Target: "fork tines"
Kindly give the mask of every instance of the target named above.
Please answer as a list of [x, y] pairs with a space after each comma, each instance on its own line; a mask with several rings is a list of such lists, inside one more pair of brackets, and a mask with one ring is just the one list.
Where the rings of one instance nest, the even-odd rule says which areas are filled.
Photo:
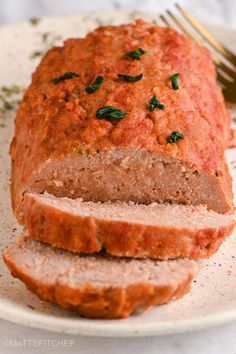
[[226, 98], [227, 99], [232, 102], [236, 102], [236, 55], [234, 54], [228, 49], [216, 38], [197, 20], [186, 10], [181, 7], [180, 5], [176, 4], [176, 7], [178, 11], [178, 17], [171, 11], [167, 10], [165, 14], [160, 15], [160, 19], [164, 25], [177, 28], [178, 29], [185, 34], [194, 41], [201, 44], [205, 43], [212, 53], [212, 56], [217, 68], [218, 78], [219, 81], [223, 87], [223, 91]]

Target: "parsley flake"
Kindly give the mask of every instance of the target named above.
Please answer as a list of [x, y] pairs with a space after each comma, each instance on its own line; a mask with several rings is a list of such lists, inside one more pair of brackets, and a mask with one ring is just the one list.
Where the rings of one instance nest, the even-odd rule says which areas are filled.
[[94, 82], [95, 83], [90, 84], [89, 86], [85, 88], [85, 90], [88, 94], [92, 94], [93, 93], [100, 87], [104, 80], [105, 79], [101, 76], [97, 76]]
[[179, 83], [179, 78], [180, 74], [179, 73], [175, 73], [175, 74], [171, 76], [172, 87], [174, 90], [178, 90], [180, 88]]
[[184, 135], [182, 133], [175, 131], [174, 130], [171, 134], [171, 135], [169, 139], [168, 143], [173, 144], [173, 143], [177, 143], [179, 139], [184, 139]]
[[57, 77], [52, 79], [52, 83], [56, 85], [57, 84], [61, 82], [62, 81], [70, 79], [77, 77], [78, 77], [80, 76], [76, 73], [72, 72], [67, 72], [61, 76]]
[[131, 83], [136, 82], [142, 79], [143, 78], [143, 74], [142, 73], [136, 76], [126, 75], [122, 74], [118, 74], [117, 77], [124, 80], [124, 81], [131, 82]]
[[141, 60], [141, 56], [146, 53], [142, 48], [137, 48], [139, 49], [133, 50], [131, 51], [126, 53], [126, 57], [127, 55], [130, 59], [135, 60]]
[[156, 96], [155, 94], [149, 101], [149, 108], [150, 112], [155, 111], [153, 110], [157, 108], [163, 110], [164, 110], [165, 107], [159, 100]]
[[99, 119], [110, 119], [114, 118], [117, 119], [121, 119], [125, 117], [126, 116], [126, 112], [122, 110], [116, 108], [112, 106], [106, 106], [99, 108], [96, 112], [96, 117]]

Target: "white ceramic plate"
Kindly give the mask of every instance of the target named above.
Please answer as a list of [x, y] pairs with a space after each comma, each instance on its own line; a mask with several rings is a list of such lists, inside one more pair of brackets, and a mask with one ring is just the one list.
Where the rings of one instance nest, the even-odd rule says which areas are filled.
[[[21, 282], [12, 278], [0, 259], [0, 318], [28, 326], [60, 332], [81, 334], [95, 336], [112, 336], [116, 337], [157, 335], [194, 330], [219, 324], [236, 319], [236, 240], [233, 236], [225, 242], [218, 253], [208, 261], [202, 261], [200, 274], [193, 286], [192, 292], [182, 299], [154, 309], [142, 315], [136, 316], [123, 320], [91, 320], [81, 318], [67, 311], [61, 310], [57, 307], [40, 301], [37, 297], [29, 292]], [[60, 44], [62, 38], [83, 36], [90, 30], [103, 23], [109, 23], [116, 24], [132, 20], [138, 14], [119, 12], [112, 13], [81, 15], [66, 17], [45, 18], [35, 25], [28, 22], [12, 25], [0, 28], [1, 53], [0, 58], [0, 94], [13, 105], [18, 96], [13, 93], [9, 97], [7, 91], [1, 90], [2, 86], [18, 85], [24, 88], [29, 83], [31, 73], [40, 60], [38, 51], [44, 51], [54, 44]], [[2, 249], [20, 233], [20, 228], [16, 223], [10, 209], [9, 184], [9, 176], [10, 162], [8, 156], [9, 143], [11, 139], [14, 114], [14, 109], [5, 110], [6, 111], [0, 114], [0, 137], [1, 141], [0, 150], [1, 195], [0, 215], [1, 219], [0, 238]], [[236, 48], [236, 32], [226, 28], [210, 27], [210, 29], [223, 39], [231, 47]], [[236, 149], [227, 152], [233, 176], [235, 174], [234, 166], [231, 162], [236, 159]], [[156, 16], [142, 13], [142, 17], [148, 20], [153, 20]], [[3, 104], [0, 97], [0, 110]]]

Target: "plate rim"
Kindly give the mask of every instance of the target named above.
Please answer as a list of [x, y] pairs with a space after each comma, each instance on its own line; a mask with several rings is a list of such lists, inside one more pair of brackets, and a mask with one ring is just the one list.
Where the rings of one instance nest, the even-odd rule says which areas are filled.
[[[104, 320], [95, 319], [77, 318], [70, 319], [44, 314], [28, 312], [26, 318], [25, 309], [20, 308], [15, 310], [15, 307], [6, 309], [6, 304], [0, 302], [0, 319], [13, 323], [24, 325], [33, 328], [58, 333], [70, 334], [74, 335], [76, 334], [91, 337], [95, 336], [98, 337], [116, 338], [129, 337], [149, 337], [192, 332], [222, 325], [236, 320], [236, 309], [222, 312], [219, 311], [216, 313], [192, 319], [186, 319], [174, 321], [151, 323], [146, 323], [138, 324], [132, 323], [125, 324], [126, 319]], [[55, 317], [57, 321], [56, 328], [55, 325]], [[96, 320], [97, 324], [93, 325]], [[98, 325], [101, 320], [103, 322]]]

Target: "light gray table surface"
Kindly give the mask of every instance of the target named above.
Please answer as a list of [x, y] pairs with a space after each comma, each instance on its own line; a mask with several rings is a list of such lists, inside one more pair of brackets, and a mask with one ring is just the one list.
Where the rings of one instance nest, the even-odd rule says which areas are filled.
[[[0, 354], [11, 354], [15, 353], [26, 354], [50, 353], [105, 354], [110, 353], [114, 354], [119, 353], [126, 354], [152, 354], [156, 353], [169, 354], [236, 354], [236, 322], [230, 323], [226, 325], [192, 333], [178, 334], [159, 337], [113, 339], [111, 338], [99, 338], [65, 335], [24, 327], [0, 320]], [[0, 25], [12, 22], [20, 21], [35, 16], [44, 16], [53, 15], [72, 14], [94, 10], [101, 11], [119, 9], [154, 11], [158, 12], [173, 6], [175, 0], [69, 0], [0, 0]], [[191, 10], [193, 14], [203, 21], [228, 25], [232, 27], [236, 27], [236, 0], [180, 0], [179, 2]]]
[[32, 329], [1, 321], [0, 324], [0, 353], [3, 354], [37, 354], [41, 353], [48, 354], [116, 354], [236, 354], [236, 324], [228, 324], [224, 326], [217, 327], [202, 331], [191, 333], [171, 335], [159, 337], [133, 338], [102, 338], [75, 336], [58, 334]]
[[70, 14], [94, 10], [104, 11], [117, 9], [121, 9], [149, 11], [161, 12], [167, 8], [172, 8], [174, 3], [178, 2], [188, 8], [196, 16], [204, 22], [211, 22], [221, 24], [225, 24], [236, 27], [236, 0], [89, 0], [9, 0], [0, 0], [0, 24], [21, 20], [33, 16], [44, 16], [53, 15]]

